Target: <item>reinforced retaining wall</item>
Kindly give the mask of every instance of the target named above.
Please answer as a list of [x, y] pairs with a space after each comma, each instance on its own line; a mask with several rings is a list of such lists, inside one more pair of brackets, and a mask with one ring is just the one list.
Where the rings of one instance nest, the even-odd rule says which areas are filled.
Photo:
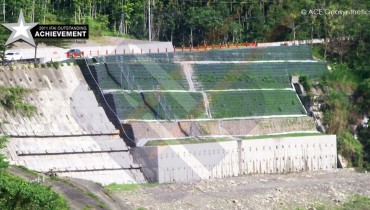
[[49, 68], [31, 68], [25, 65], [18, 65], [12, 71], [8, 70], [0, 71], [0, 85], [8, 87], [20, 86], [33, 90], [24, 98], [27, 102], [35, 106], [37, 111], [32, 117], [27, 117], [17, 113], [10, 113], [4, 109], [0, 108], [0, 135], [9, 135], [10, 139], [4, 152], [11, 164], [24, 166], [28, 168], [42, 173], [46, 173], [52, 170], [60, 176], [66, 176], [94, 181], [102, 184], [119, 183], [141, 183], [146, 181], [139, 165], [133, 163], [133, 158], [130, 153], [130, 149], [119, 135], [119, 132], [109, 120], [104, 110], [98, 103], [94, 94], [88, 87], [79, 67], [64, 66], [59, 69]]
[[151, 181], [162, 183], [179, 182], [185, 182], [204, 179], [218, 178], [248, 174], [261, 173], [282, 173], [303, 171], [326, 170], [336, 168], [337, 164], [336, 135], [319, 135], [317, 136], [289, 137], [230, 141], [213, 143], [191, 144], [176, 145], [149, 147], [138, 147], [133, 150], [134, 161], [141, 164], [145, 173]]

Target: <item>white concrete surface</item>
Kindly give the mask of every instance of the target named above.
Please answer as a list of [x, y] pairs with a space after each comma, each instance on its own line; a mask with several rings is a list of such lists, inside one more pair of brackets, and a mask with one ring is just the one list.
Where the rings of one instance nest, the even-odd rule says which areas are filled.
[[118, 183], [140, 183], [146, 181], [140, 170], [140, 166], [134, 163], [128, 147], [118, 135], [118, 131], [109, 120], [104, 111], [99, 105], [92, 91], [90, 91], [79, 68], [75, 67], [64, 66], [57, 70], [53, 68], [40, 68], [36, 69], [18, 68], [12, 71], [0, 71], [0, 84], [9, 87], [19, 86], [32, 89], [31, 93], [26, 96], [25, 100], [36, 107], [37, 113], [30, 118], [17, 113], [10, 113], [0, 108], [0, 117], [2, 121], [0, 128], [0, 135], [6, 134], [12, 136], [7, 144], [6, 155], [11, 164], [22, 165], [30, 169], [45, 173], [53, 170], [60, 175], [86, 179], [99, 182], [103, 184]]
[[188, 144], [151, 147], [140, 147], [134, 149], [134, 160], [142, 164], [144, 172], [148, 175], [151, 180], [161, 183], [180, 182], [188, 182], [203, 179], [219, 178], [254, 173], [282, 173], [302, 171], [323, 170], [330, 170], [337, 167], [337, 158], [336, 137], [333, 135], [320, 135], [316, 136], [286, 137], [249, 140], [231, 141], [212, 143]]
[[7, 71], [0, 71], [0, 85], [9, 86], [19, 86], [32, 89], [31, 93], [27, 95], [25, 100], [37, 108], [37, 114], [30, 118], [22, 116], [19, 114], [13, 115], [8, 113], [0, 109], [0, 117], [8, 122], [0, 125], [0, 133], [16, 136], [50, 136], [71, 135], [94, 134], [105, 134], [118, 133], [113, 125], [108, 119], [103, 109], [98, 104], [92, 91], [89, 91], [86, 83], [79, 69], [76, 67], [65, 66], [58, 70], [52, 69], [30, 69]]

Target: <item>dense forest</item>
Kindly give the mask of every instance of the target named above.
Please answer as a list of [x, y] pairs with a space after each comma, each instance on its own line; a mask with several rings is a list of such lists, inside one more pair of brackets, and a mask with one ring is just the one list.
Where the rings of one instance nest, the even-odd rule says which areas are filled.
[[[14, 0], [5, 2], [5, 13], [1, 19], [6, 22], [15, 22], [21, 9], [23, 10], [26, 20], [30, 22], [37, 22], [41, 24], [56, 23], [64, 24], [68, 23], [75, 24], [90, 24], [90, 35], [100, 35], [104, 34], [117, 35], [129, 35], [139, 39], [148, 38], [150, 21], [152, 40], [171, 41], [177, 46], [186, 45], [208, 44], [224, 42], [265, 41], [274, 41], [317, 38], [337, 38], [352, 35], [357, 32], [355, 26], [358, 25], [357, 18], [367, 19], [368, 15], [356, 15], [361, 17], [355, 17], [351, 15], [340, 16], [332, 14], [322, 15], [314, 15], [308, 12], [319, 9], [332, 10], [357, 10], [368, 9], [370, 4], [366, 1], [336, 0], [328, 0], [324, 1], [318, 0], [234, 0], [53, 0]], [[353, 30], [346, 30], [346, 26], [353, 26]], [[302, 10], [306, 10], [308, 14], [302, 14]]]
[[[364, 117], [369, 115], [370, 111], [370, 10], [370, 1], [352, 0], [201, 0], [51, 0], [11, 0], [5, 1], [4, 12], [2, 20], [6, 22], [16, 22], [20, 10], [22, 9], [27, 22], [37, 22], [43, 24], [89, 24], [90, 30], [90, 36], [108, 35], [130, 37], [140, 39], [148, 39], [150, 29], [152, 40], [171, 41], [176, 46], [182, 46], [252, 41], [262, 42], [324, 38], [325, 42], [321, 45], [313, 46], [313, 50], [316, 57], [326, 60], [332, 68], [332, 72], [324, 77], [320, 84], [324, 94], [323, 99], [324, 121], [327, 132], [338, 135], [338, 151], [350, 161], [353, 166], [362, 166], [370, 169], [370, 129], [361, 122]], [[0, 33], [0, 42], [4, 42], [8, 38], [8, 33]]]

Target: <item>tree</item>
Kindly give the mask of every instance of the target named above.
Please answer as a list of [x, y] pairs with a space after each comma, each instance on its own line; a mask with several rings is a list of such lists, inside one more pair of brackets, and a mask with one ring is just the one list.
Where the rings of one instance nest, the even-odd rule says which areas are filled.
[[370, 112], [370, 78], [366, 78], [360, 83], [357, 89], [357, 100], [361, 105], [362, 110], [365, 114], [369, 114]]
[[348, 132], [343, 131], [339, 133], [338, 134], [337, 139], [338, 145], [338, 149], [339, 153], [343, 155], [346, 159], [351, 161], [352, 165], [353, 166], [357, 167], [362, 166], [363, 150], [361, 142], [354, 138], [352, 134]]
[[63, 210], [68, 209], [68, 205], [65, 199], [56, 193], [52, 191], [50, 187], [44, 186], [38, 183], [34, 182], [29, 182], [13, 175], [7, 173], [3, 173], [0, 177], [0, 209], [32, 210], [35, 209], [51, 209], [49, 210], [58, 209]]
[[205, 7], [201, 8], [190, 8], [187, 12], [187, 16], [186, 23], [188, 27], [190, 30], [190, 43], [193, 44], [193, 31], [196, 31], [195, 44], [199, 44], [203, 41], [204, 45], [205, 44], [209, 41], [211, 35], [212, 29], [218, 27], [222, 22], [222, 18], [221, 14], [217, 11], [210, 7]]
[[4, 59], [6, 49], [10, 46], [5, 46], [5, 44], [10, 35], [11, 34], [9, 30], [4, 27], [1, 26], [0, 29], [0, 57], [4, 65]]
[[[2, 154], [0, 154], [0, 175], [5, 172], [8, 167], [8, 162], [6, 160], [5, 156]], [[5, 148], [5, 144], [8, 138], [7, 136], [0, 136], [0, 150], [4, 148]]]

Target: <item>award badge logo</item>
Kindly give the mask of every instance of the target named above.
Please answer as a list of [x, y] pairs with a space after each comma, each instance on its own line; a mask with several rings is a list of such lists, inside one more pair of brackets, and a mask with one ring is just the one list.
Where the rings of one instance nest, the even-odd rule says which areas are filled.
[[25, 22], [22, 10], [21, 10], [19, 15], [18, 22], [16, 23], [7, 23], [2, 25], [5, 26], [5, 27], [12, 31], [12, 32], [5, 45], [8, 45], [16, 41], [21, 40], [22, 40], [28, 43], [33, 46], [35, 46], [35, 43], [32, 35], [30, 30], [38, 24], [39, 23], [25, 23]]

